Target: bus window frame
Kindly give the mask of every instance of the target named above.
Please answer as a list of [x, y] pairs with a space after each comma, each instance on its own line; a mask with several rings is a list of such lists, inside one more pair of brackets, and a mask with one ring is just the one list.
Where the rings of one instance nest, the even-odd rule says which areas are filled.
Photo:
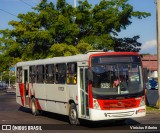
[[22, 67], [17, 67], [16, 78], [17, 83], [22, 83]]
[[45, 74], [44, 69], [44, 65], [36, 65], [36, 70], [37, 68], [36, 75], [36, 83], [44, 83], [45, 81], [45, 77], [44, 76]]
[[[55, 65], [55, 83], [58, 84], [66, 84], [66, 70], [67, 72], [66, 68], [66, 66], [67, 68], [66, 63], [58, 63], [56, 64]], [[65, 66], [65, 70], [63, 68], [59, 68], [58, 66], [62, 67], [60, 66], [63, 65]], [[60, 73], [59, 70], [63, 71], [64, 70], [64, 72], [65, 73]], [[63, 80], [61, 76], [63, 75], [61, 74], [64, 74], [63, 78]], [[64, 82], [60, 82], [60, 80], [63, 81], [64, 79]], [[60, 78], [60, 77], [61, 77], [61, 78]]]
[[[48, 84], [54, 84], [55, 82], [55, 64], [46, 64], [45, 67], [45, 83]], [[48, 70], [49, 65], [51, 68], [51, 72], [52, 76], [48, 76], [48, 77], [47, 79], [47, 73], [49, 75], [50, 74]], [[52, 79], [49, 78], [50, 77], [52, 77]], [[53, 79], [53, 83], [52, 81]]]
[[[36, 83], [36, 65], [33, 65], [29, 66], [29, 82], [32, 83]], [[31, 70], [31, 68], [32, 68], [32, 69]]]
[[[69, 62], [67, 63], [67, 73], [66, 73], [66, 78], [67, 78], [66, 83], [70, 85], [76, 85], [77, 84], [77, 70], [79, 69], [77, 68], [77, 62]], [[74, 66], [74, 72], [72, 72], [72, 70], [71, 71], [69, 70], [69, 65], [71, 65], [74, 64], [75, 66]], [[71, 77], [71, 82], [69, 82]], [[71, 69], [73, 69], [71, 68]], [[72, 78], [74, 78], [72, 79]], [[72, 67], [72, 66], [71, 66]], [[73, 81], [72, 81], [73, 80]], [[75, 82], [75, 83], [74, 82]]]

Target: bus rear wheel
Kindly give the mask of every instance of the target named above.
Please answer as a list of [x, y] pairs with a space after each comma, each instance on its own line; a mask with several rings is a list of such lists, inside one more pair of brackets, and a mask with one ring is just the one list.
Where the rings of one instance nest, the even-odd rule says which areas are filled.
[[32, 98], [31, 101], [31, 110], [33, 115], [35, 116], [39, 115], [39, 110], [37, 108], [36, 102], [35, 98]]
[[71, 125], [75, 125], [79, 124], [78, 115], [76, 107], [77, 106], [73, 103], [70, 104], [69, 115], [69, 121]]

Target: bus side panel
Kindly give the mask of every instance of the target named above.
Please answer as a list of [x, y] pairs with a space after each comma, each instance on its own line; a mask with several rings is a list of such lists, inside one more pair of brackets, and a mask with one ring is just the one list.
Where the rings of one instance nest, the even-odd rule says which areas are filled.
[[52, 112], [53, 112], [57, 113], [56, 104], [56, 97], [55, 96], [57, 92], [56, 93], [55, 85], [53, 84], [47, 84], [45, 86], [46, 92], [46, 96], [47, 102], [46, 101], [47, 111]]
[[58, 113], [60, 112], [57, 112], [56, 107], [56, 102], [52, 101], [47, 101], [46, 104], [48, 113], [49, 112], [51, 112]]
[[[78, 93], [78, 82], [77, 85], [67, 85], [66, 89], [67, 87], [68, 100], [73, 100], [77, 108], [77, 112], [78, 110], [78, 100], [80, 100]], [[68, 106], [68, 108], [69, 108], [69, 107]], [[69, 112], [69, 109], [68, 110]]]
[[47, 84], [45, 85], [46, 89], [45, 87], [46, 91], [46, 97], [47, 101], [46, 105], [47, 107], [47, 111], [52, 112], [53, 112], [66, 115], [68, 114], [67, 103], [68, 105], [67, 101], [68, 103], [67, 99], [66, 86], [65, 84]]
[[24, 88], [24, 84], [22, 83], [16, 83], [16, 102], [22, 106], [24, 106], [25, 96]]
[[45, 111], [47, 110], [46, 107], [46, 97], [45, 86], [44, 85], [46, 84], [33, 84], [32, 90], [33, 89], [32, 91], [34, 96], [35, 96], [36, 100], [37, 103], [38, 101], [40, 108], [38, 109], [41, 109]]
[[69, 100], [73, 100], [77, 106], [78, 102], [78, 94], [77, 85], [72, 85], [56, 84], [46, 84], [45, 86], [46, 91], [46, 95], [47, 103], [46, 101], [47, 111], [67, 115], [69, 114]]

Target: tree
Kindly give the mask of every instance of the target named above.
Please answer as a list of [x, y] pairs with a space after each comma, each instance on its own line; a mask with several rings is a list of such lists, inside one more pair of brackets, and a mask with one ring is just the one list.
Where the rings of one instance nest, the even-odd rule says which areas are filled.
[[50, 49], [50, 53], [49, 57], [64, 56], [69, 56], [74, 55], [79, 53], [80, 52], [76, 49], [77, 48], [71, 45], [68, 45], [64, 43], [62, 44], [56, 44], [52, 45], [52, 47]]
[[126, 51], [135, 52], [139, 52], [141, 44], [142, 43], [138, 43], [137, 41], [139, 38], [139, 36], [135, 36], [132, 38], [124, 38], [116, 39], [115, 37], [115, 41], [114, 46], [115, 51], [125, 51], [128, 52]]
[[77, 48], [79, 52], [79, 53], [83, 53], [83, 54], [90, 50], [93, 50], [93, 47], [89, 44], [82, 40], [78, 43]]
[[0, 58], [0, 62], [5, 65], [2, 67], [6, 70], [9, 61], [12, 66], [16, 61], [25, 60], [30, 60], [58, 56], [63, 56], [86, 52], [86, 50], [91, 49], [106, 49], [120, 51], [139, 51], [141, 44], [137, 41], [139, 37], [137, 35], [132, 38], [118, 38], [118, 34], [122, 29], [126, 29], [132, 22], [131, 21], [133, 17], [140, 19], [150, 16], [150, 13], [135, 11], [133, 10], [133, 6], [127, 3], [129, 0], [101, 0], [99, 4], [93, 5], [89, 4], [87, 0], [79, 1], [77, 8], [73, 7], [64, 0], [57, 0], [56, 6], [51, 2], [47, 2], [47, 0], [42, 0], [37, 6], [33, 8], [35, 12], [29, 12], [25, 14], [18, 14], [19, 21], [12, 20], [8, 23], [13, 27], [12, 29], [0, 30], [1, 37], [0, 40], [0, 49], [1, 53]]
[[60, 44], [56, 44], [52, 45], [51, 49], [50, 47], [50, 52], [48, 57], [52, 58], [51, 57], [66, 56], [77, 55], [75, 54], [85, 53], [89, 50], [92, 50], [93, 48], [90, 44], [83, 42], [85, 41], [80, 41], [77, 46], [70, 45], [64, 44], [66, 43]]

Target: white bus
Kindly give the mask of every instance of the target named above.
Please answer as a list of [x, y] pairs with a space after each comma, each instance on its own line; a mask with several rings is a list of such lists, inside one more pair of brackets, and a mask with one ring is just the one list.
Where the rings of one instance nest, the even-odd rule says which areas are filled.
[[31, 108], [33, 115], [38, 115], [40, 111], [47, 111], [65, 115], [69, 116], [69, 120], [71, 124], [78, 124], [79, 119], [84, 119], [94, 121], [116, 119], [124, 119], [136, 117], [141, 117], [146, 115], [145, 95], [142, 72], [142, 66], [141, 59], [139, 54], [134, 52], [89, 52], [86, 54], [81, 54], [72, 56], [64, 57], [56, 57], [47, 59], [28, 61], [24, 62], [20, 62], [16, 64], [16, 101], [22, 106], [27, 108]]

